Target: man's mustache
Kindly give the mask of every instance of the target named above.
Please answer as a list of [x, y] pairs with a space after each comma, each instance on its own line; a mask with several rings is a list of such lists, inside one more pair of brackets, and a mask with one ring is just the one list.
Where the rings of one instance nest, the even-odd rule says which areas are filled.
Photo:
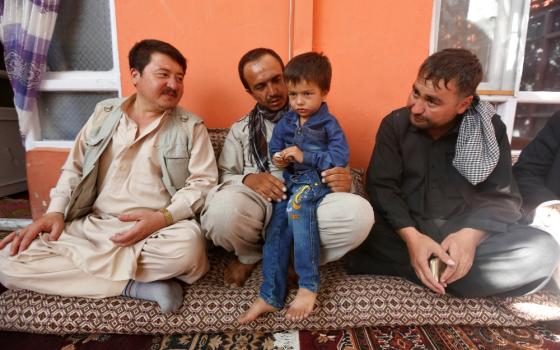
[[174, 89], [167, 87], [163, 90], [163, 92], [161, 93], [166, 94], [170, 94], [174, 96], [172, 97], [177, 97], [177, 91]]

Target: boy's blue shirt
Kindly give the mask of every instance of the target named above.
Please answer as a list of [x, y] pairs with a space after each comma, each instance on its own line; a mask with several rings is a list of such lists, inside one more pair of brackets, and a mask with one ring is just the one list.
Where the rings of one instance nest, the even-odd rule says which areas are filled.
[[272, 158], [275, 153], [294, 145], [298, 147], [303, 153], [303, 163], [292, 162], [286, 171], [293, 174], [309, 170], [314, 170], [321, 171], [335, 167], [346, 167], [349, 161], [349, 148], [344, 134], [338, 122], [334, 116], [329, 113], [327, 105], [324, 101], [319, 110], [309, 118], [303, 126], [299, 126], [299, 117], [297, 113], [293, 111], [287, 112], [275, 126], [269, 146], [269, 151]]

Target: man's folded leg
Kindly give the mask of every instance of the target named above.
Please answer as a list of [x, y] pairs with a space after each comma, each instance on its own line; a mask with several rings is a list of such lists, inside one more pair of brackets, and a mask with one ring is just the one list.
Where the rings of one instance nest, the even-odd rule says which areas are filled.
[[201, 216], [201, 224], [207, 238], [211, 240], [215, 245], [235, 254], [236, 258], [227, 265], [224, 272], [224, 285], [241, 287], [250, 276], [257, 263], [261, 260], [262, 256], [264, 229], [272, 213], [272, 204], [245, 185], [225, 185], [214, 188], [208, 195]]
[[149, 282], [176, 278], [186, 283], [191, 284], [201, 278], [209, 269], [209, 265], [206, 250], [206, 240], [198, 223], [193, 220], [182, 220], [160, 230], [144, 241], [137, 263], [136, 273], [134, 279], [141, 282]]
[[198, 224], [193, 220], [182, 220], [157, 232], [144, 241], [140, 255], [138, 259], [136, 273], [134, 280], [130, 280], [122, 292], [123, 296], [154, 301], [158, 303], [163, 313], [174, 312], [179, 309], [183, 302], [183, 287], [173, 277], [191, 285], [200, 278], [210, 269], [206, 253], [206, 241]]
[[454, 294], [467, 297], [504, 296], [519, 296], [533, 293], [539, 290], [549, 282], [558, 263], [560, 249], [551, 235], [538, 229], [521, 225], [513, 225], [508, 232], [489, 234], [487, 238], [479, 244], [473, 265], [468, 274], [461, 279], [450, 285], [448, 289]]
[[206, 253], [206, 242], [197, 223], [193, 221], [183, 220], [157, 232], [143, 242], [138, 242], [142, 247], [137, 263], [135, 279], [115, 281], [107, 278], [101, 278], [78, 269], [70, 259], [59, 254], [39, 239], [35, 240], [25, 252], [13, 257], [9, 256], [9, 246], [0, 252], [0, 283], [9, 288], [26, 289], [47, 294], [95, 298], [101, 298], [121, 295], [158, 302], [163, 312], [175, 311], [183, 302], [183, 289], [179, 283], [170, 279], [175, 277], [187, 283], [192, 283], [204, 275], [209, 269]]
[[76, 268], [72, 261], [65, 257], [53, 253], [45, 247], [44, 243], [37, 239], [28, 248], [25, 255], [9, 256], [10, 244], [0, 252], [0, 282], [6, 287], [12, 289], [26, 289], [40, 293], [67, 296], [78, 296], [90, 298], [102, 298], [120, 295], [128, 281], [113, 281], [93, 276]]

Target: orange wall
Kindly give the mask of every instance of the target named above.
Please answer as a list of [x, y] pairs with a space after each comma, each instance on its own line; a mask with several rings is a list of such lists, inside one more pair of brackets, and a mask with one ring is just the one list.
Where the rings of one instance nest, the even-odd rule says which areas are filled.
[[376, 133], [380, 122], [390, 111], [403, 106], [415, 78], [419, 66], [429, 53], [429, 46], [432, 11], [432, 0], [378, 1], [355, 1], [315, 0], [314, 4], [313, 47], [314, 51], [322, 51], [330, 58], [333, 68], [333, 77], [328, 101], [330, 110], [339, 120], [348, 137], [351, 153], [351, 166], [367, 168], [373, 147]]
[[[294, 18], [293, 45], [295, 54], [311, 50], [323, 51], [331, 60], [333, 67], [332, 89], [328, 100], [331, 111], [338, 117], [348, 137], [351, 150], [351, 165], [355, 167], [367, 167], [377, 129], [381, 119], [390, 111], [403, 105], [419, 65], [428, 53], [433, 0], [378, 1], [362, 0], [345, 1], [333, 0], [294, 0]], [[255, 0], [173, 0], [157, 2], [149, 0], [116, 0], [116, 10], [118, 41], [123, 91], [124, 96], [134, 92], [128, 78], [127, 52], [136, 41], [151, 37], [171, 42], [186, 55], [189, 65], [186, 78], [185, 94], [181, 103], [186, 108], [202, 116], [209, 127], [227, 127], [250, 109], [254, 102], [243, 89], [237, 74], [237, 63], [243, 53], [254, 47], [262, 46], [274, 48], [284, 59], [288, 59], [289, 19], [289, 1]]]
[[[351, 166], [366, 168], [369, 161], [378, 125], [387, 113], [403, 105], [420, 63], [428, 55], [432, 8], [432, 0], [383, 1], [379, 0], [293, 0], [293, 17], [290, 23], [290, 0], [115, 0], [119, 57], [121, 72], [123, 96], [134, 92], [129, 80], [127, 53], [134, 43], [145, 38], [155, 38], [170, 42], [186, 55], [188, 62], [184, 96], [181, 105], [204, 118], [208, 127], [228, 127], [250, 109], [255, 102], [243, 89], [237, 74], [237, 61], [248, 50], [259, 46], [272, 47], [287, 61], [291, 41], [294, 54], [312, 50], [323, 51], [331, 60], [333, 67], [332, 89], [328, 99], [330, 110], [337, 116], [347, 135], [351, 150]], [[54, 186], [66, 152], [62, 150], [36, 149], [27, 153], [27, 168], [29, 188], [34, 218], [40, 215], [46, 208], [50, 188]]]
[[142, 0], [116, 0], [117, 28], [123, 95], [129, 95], [134, 91], [129, 79], [127, 55], [129, 50], [137, 41], [147, 38], [155, 38], [172, 43], [186, 56], [188, 66], [185, 81], [185, 91], [181, 105], [204, 118], [207, 127], [228, 127], [250, 109], [254, 102], [244, 90], [237, 73], [237, 64], [241, 56], [250, 49], [261, 46], [270, 47], [279, 53], [284, 60], [288, 58], [288, 19], [289, 9], [287, 1], [257, 0], [172, 0], [164, 1]]
[[68, 155], [68, 150], [56, 148], [41, 148], [31, 150], [26, 153], [26, 167], [28, 186], [28, 190], [32, 215], [33, 219], [37, 219], [47, 210], [50, 199], [50, 189], [55, 186], [59, 176], [61, 168]]

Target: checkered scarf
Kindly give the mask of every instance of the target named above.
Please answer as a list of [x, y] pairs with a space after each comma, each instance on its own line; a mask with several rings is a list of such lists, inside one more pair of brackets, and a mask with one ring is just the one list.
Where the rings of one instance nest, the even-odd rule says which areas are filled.
[[271, 111], [257, 104], [249, 114], [249, 119], [250, 151], [251, 155], [257, 166], [260, 172], [269, 172], [269, 163], [268, 146], [265, 119], [276, 123], [281, 118], [288, 107], [287, 103], [285, 107], [278, 111]]
[[491, 118], [496, 114], [494, 107], [489, 103], [485, 101], [480, 101], [477, 96], [469, 108], [464, 114], [460, 128], [456, 146], [455, 156], [452, 163], [462, 176], [468, 180], [471, 184], [476, 185], [484, 181], [492, 172], [498, 163], [499, 157], [499, 148]]

